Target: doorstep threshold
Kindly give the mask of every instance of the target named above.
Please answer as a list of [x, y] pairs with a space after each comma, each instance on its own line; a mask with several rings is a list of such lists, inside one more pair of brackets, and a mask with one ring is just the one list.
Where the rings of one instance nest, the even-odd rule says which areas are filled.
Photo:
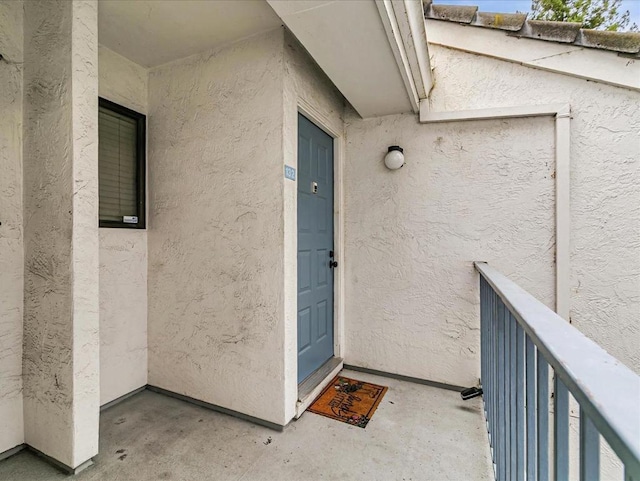
[[298, 385], [298, 401], [296, 407], [296, 414], [295, 419], [299, 418], [322, 391], [343, 368], [343, 358], [332, 357], [311, 375]]

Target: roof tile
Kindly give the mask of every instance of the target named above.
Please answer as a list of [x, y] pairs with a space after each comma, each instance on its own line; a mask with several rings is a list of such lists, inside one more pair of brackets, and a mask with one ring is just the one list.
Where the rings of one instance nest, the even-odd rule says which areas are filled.
[[478, 6], [469, 6], [434, 4], [429, 0], [423, 0], [426, 19], [440, 20], [509, 31], [509, 35], [540, 40], [557, 42], [627, 54], [640, 58], [640, 33], [632, 32], [617, 32], [582, 29], [580, 23], [527, 20], [527, 14], [521, 13], [498, 13], [478, 12]]
[[582, 25], [581, 23], [548, 21], [530, 20], [523, 25], [521, 30], [514, 35], [522, 37], [565, 43], [574, 43]]
[[640, 52], [640, 33], [630, 32], [620, 32], [602, 31], [587, 29], [581, 29], [576, 44], [586, 47], [603, 49], [626, 53], [636, 53]]
[[522, 27], [527, 17], [527, 14], [515, 13], [493, 13], [477, 12], [475, 25], [493, 28], [510, 31], [519, 31]]
[[475, 6], [442, 5], [437, 5], [431, 4], [431, 18], [435, 18], [452, 21], [452, 22], [465, 23], [470, 24], [473, 20], [479, 7]]

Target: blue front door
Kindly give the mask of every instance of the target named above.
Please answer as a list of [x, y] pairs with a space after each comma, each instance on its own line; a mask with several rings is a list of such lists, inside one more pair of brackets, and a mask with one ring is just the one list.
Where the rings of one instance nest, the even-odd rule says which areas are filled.
[[303, 116], [299, 114], [298, 123], [298, 189], [297, 212], [298, 236], [298, 382], [302, 381], [333, 356], [334, 341], [333, 328], [333, 234], [333, 139]]

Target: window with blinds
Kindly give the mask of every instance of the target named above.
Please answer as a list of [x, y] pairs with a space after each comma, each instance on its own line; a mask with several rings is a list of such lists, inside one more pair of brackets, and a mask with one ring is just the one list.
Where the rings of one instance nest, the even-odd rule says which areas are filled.
[[145, 179], [145, 116], [100, 97], [99, 102], [99, 226], [105, 227], [145, 228], [145, 195], [144, 191]]

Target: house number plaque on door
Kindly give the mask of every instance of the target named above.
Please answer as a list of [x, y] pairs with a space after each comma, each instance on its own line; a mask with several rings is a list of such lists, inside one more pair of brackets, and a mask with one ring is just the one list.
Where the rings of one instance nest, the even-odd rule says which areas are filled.
[[311, 189], [313, 194], [317, 194], [318, 190], [318, 186], [317, 182], [312, 182], [312, 184]]

